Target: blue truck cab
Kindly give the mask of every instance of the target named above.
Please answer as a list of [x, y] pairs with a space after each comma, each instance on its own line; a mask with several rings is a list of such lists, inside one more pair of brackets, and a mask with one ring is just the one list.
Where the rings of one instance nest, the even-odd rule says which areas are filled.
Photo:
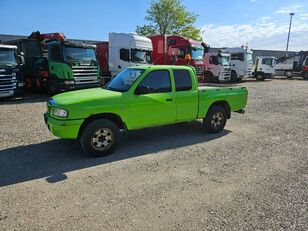
[[11, 97], [23, 94], [25, 85], [23, 79], [23, 73], [22, 69], [23, 65], [23, 57], [17, 53], [17, 46], [0, 44], [0, 98]]

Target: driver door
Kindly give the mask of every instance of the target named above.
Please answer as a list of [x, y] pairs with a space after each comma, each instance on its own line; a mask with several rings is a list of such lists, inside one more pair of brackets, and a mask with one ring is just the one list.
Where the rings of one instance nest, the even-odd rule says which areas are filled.
[[[142, 80], [132, 94], [130, 98], [129, 107], [129, 113], [130, 129], [135, 129], [154, 126], [167, 124], [175, 122], [176, 116], [175, 94], [172, 90], [172, 86], [171, 81], [170, 74], [169, 70], [157, 70], [151, 72], [147, 75]], [[137, 92], [138, 88], [147, 89], [146, 91], [142, 92]]]

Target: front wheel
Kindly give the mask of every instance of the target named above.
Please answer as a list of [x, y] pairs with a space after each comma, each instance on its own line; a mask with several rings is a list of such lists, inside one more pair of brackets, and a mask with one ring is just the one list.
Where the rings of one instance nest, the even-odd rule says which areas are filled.
[[217, 133], [223, 130], [226, 124], [227, 120], [227, 115], [226, 111], [223, 107], [219, 106], [212, 106], [209, 110], [206, 116], [203, 120], [203, 124], [206, 131], [210, 133]]
[[257, 81], [264, 81], [265, 79], [264, 75], [261, 73], [257, 73], [256, 78]]
[[238, 78], [237, 79], [237, 75], [235, 71], [232, 71], [231, 74], [231, 82], [236, 82]]
[[120, 140], [120, 131], [117, 125], [111, 121], [103, 119], [99, 119], [92, 122], [85, 127], [80, 138], [80, 142], [84, 152], [94, 157], [98, 157], [105, 156], [112, 153], [116, 148]]
[[48, 81], [47, 86], [47, 91], [50, 96], [52, 96], [60, 92], [60, 84], [59, 80], [55, 78], [52, 78]]

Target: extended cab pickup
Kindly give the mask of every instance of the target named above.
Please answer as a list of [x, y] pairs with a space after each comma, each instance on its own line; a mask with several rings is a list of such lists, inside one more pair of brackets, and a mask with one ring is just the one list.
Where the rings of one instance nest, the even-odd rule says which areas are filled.
[[104, 89], [98, 88], [82, 90], [58, 94], [48, 101], [47, 106], [48, 110], [45, 114], [45, 122], [52, 133], [56, 136], [68, 139], [79, 139], [82, 147], [85, 152], [93, 156], [104, 156], [114, 151], [120, 140], [121, 132], [129, 131], [138, 129], [199, 119], [203, 119], [203, 125], [206, 131], [213, 133], [220, 132], [225, 126], [227, 119], [231, 117], [231, 111], [243, 113], [246, 105], [248, 92], [246, 87], [214, 87], [208, 86], [198, 87], [195, 69], [188, 66], [139, 66], [125, 69], [116, 76]]

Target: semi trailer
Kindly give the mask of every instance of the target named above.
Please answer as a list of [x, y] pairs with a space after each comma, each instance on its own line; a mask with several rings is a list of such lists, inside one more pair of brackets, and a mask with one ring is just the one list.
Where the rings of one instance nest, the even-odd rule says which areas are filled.
[[181, 36], [158, 35], [150, 37], [153, 45], [153, 65], [189, 65], [195, 68], [197, 76], [199, 82], [205, 82], [204, 69], [204, 55], [209, 49], [208, 45], [202, 42], [185, 38]]
[[17, 54], [17, 48], [16, 46], [0, 44], [0, 98], [16, 96], [17, 95], [22, 95], [24, 91], [24, 85], [22, 68], [23, 66], [23, 58]]
[[204, 58], [204, 66], [205, 68], [204, 73], [204, 77], [206, 82], [229, 82], [231, 77], [230, 56], [231, 55], [223, 50], [220, 49], [216, 52], [211, 52], [205, 53]]
[[107, 84], [112, 78], [125, 68], [133, 66], [146, 65], [152, 65], [152, 53], [153, 49], [151, 40], [145, 37], [130, 33], [109, 33], [109, 41], [101, 42], [96, 44], [96, 50], [98, 57], [103, 84]]
[[38, 32], [34, 32], [26, 39], [15, 40], [6, 42], [9, 44], [13, 44], [17, 46], [19, 52], [24, 54], [25, 64], [24, 68], [26, 87], [30, 89], [34, 89], [42, 91], [46, 91], [51, 95], [58, 93], [59, 91], [86, 88], [99, 86], [99, 68], [95, 50], [96, 46], [91, 44], [71, 42], [65, 39], [65, 36], [61, 33], [55, 33], [41, 34]]
[[241, 46], [243, 47], [227, 48], [226, 47], [226, 51], [230, 53], [231, 57], [231, 80], [232, 82], [236, 81], [240, 81], [243, 77], [252, 77], [253, 65], [253, 56], [252, 58], [253, 53], [252, 50], [247, 47]]

